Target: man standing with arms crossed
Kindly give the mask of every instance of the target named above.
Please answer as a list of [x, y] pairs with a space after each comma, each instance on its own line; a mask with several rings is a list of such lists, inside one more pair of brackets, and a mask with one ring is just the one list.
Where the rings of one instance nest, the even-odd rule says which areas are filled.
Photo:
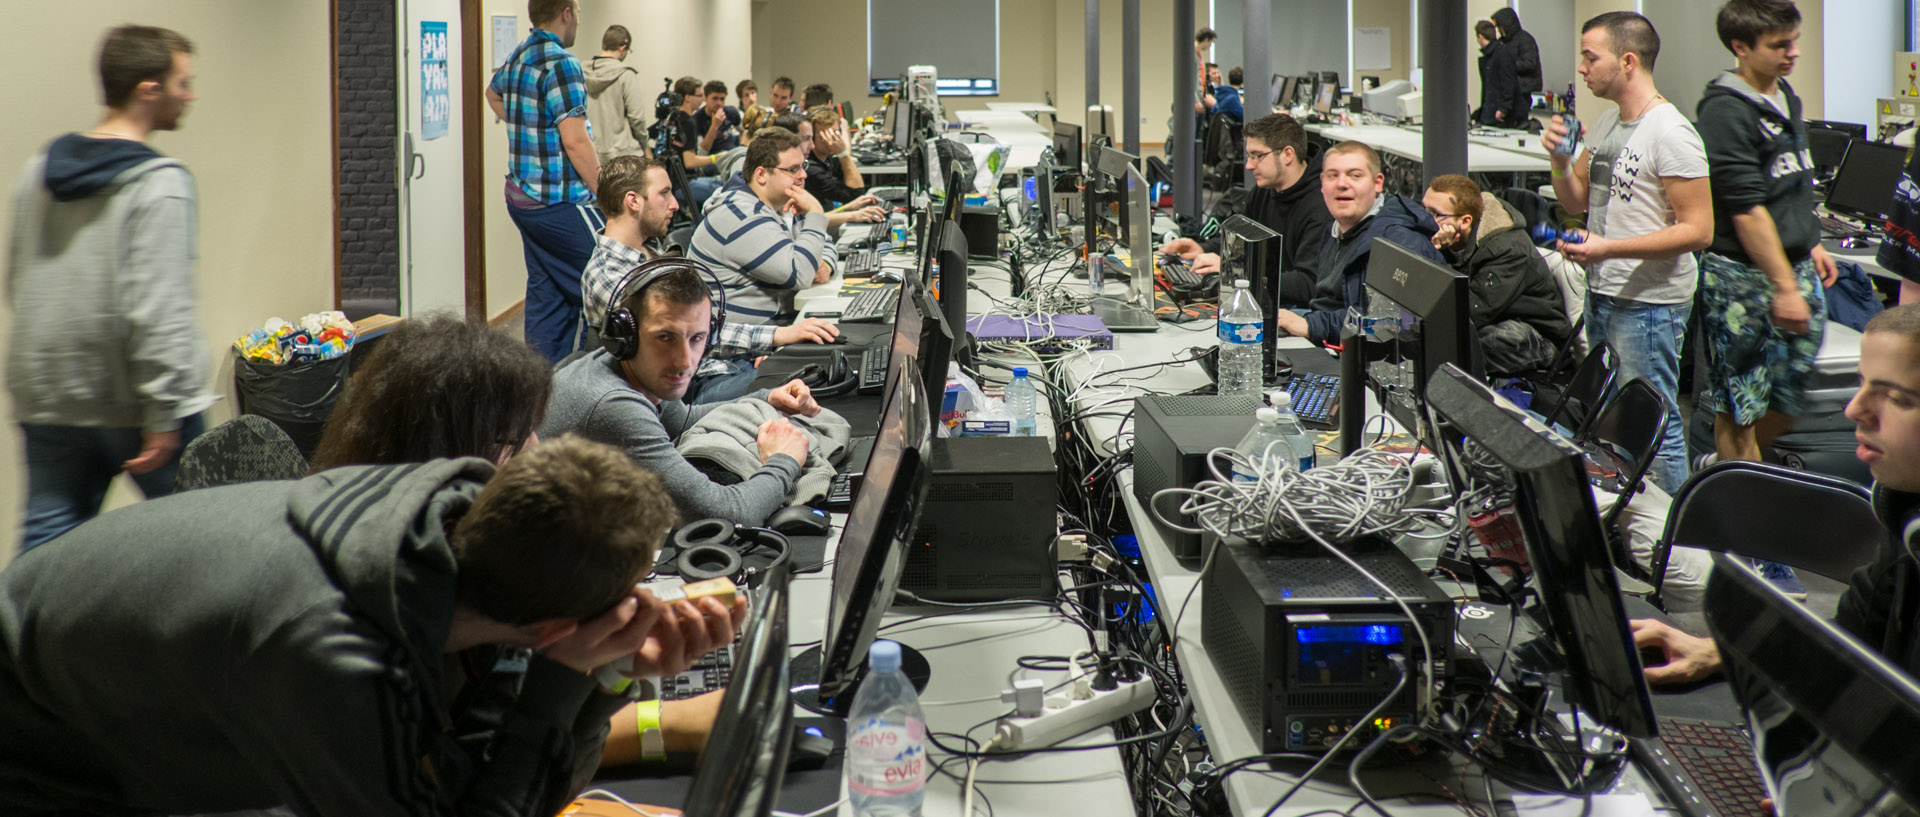
[[[1542, 141], [1550, 157], [1554, 188], [1562, 205], [1575, 214], [1586, 212], [1589, 232], [1581, 243], [1559, 242], [1563, 256], [1586, 267], [1590, 281], [1585, 326], [1590, 341], [1606, 341], [1616, 352], [1621, 383], [1645, 377], [1668, 401], [1668, 425], [1659, 445], [1659, 461], [1648, 474], [1670, 494], [1686, 480], [1687, 467], [1677, 404], [1679, 354], [1699, 272], [1692, 253], [1708, 246], [1714, 236], [1712, 199], [1705, 148], [1693, 126], [1655, 88], [1653, 72], [1660, 40], [1647, 18], [1633, 12], [1609, 12], [1588, 20], [1582, 28], [1579, 72], [1594, 95], [1618, 105], [1598, 117], [1584, 140], [1569, 132], [1559, 116], [1545, 128]], [[1570, 139], [1579, 153], [1576, 160], [1558, 150]]]
[[167, 29], [129, 25], [110, 30], [101, 46], [97, 66], [107, 113], [91, 131], [61, 136], [25, 165], [15, 193], [14, 225], [8, 255], [6, 293], [15, 317], [7, 353], [7, 379], [16, 418], [24, 433], [28, 467], [28, 505], [22, 540], [23, 553], [97, 515], [111, 480], [124, 469], [149, 498], [172, 493], [180, 449], [202, 431], [201, 412], [216, 400], [207, 390], [210, 368], [195, 316], [196, 190], [192, 175], [180, 161], [160, 155], [145, 143], [153, 132], [174, 130], [194, 96], [192, 44]]
[[494, 75], [485, 94], [494, 115], [508, 124], [509, 167], [505, 188], [508, 212], [522, 236], [527, 273], [524, 334], [529, 343], [555, 363], [575, 350], [581, 335], [580, 276], [594, 248], [593, 235], [605, 225], [591, 201], [600, 165], [587, 122], [588, 95], [580, 62], [566, 50], [573, 45], [579, 24], [576, 0], [529, 0], [528, 13], [535, 27]]

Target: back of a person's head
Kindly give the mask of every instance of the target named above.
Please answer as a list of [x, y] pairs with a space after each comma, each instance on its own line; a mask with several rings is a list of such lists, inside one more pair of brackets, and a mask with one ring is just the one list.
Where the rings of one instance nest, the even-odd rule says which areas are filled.
[[559, 20], [563, 12], [574, 7], [575, 0], [528, 0], [528, 18], [535, 26]]
[[785, 112], [773, 118], [768, 124], [773, 127], [779, 127], [797, 135], [800, 131], [802, 124], [808, 122], [806, 115], [795, 112]]
[[141, 83], [150, 81], [163, 83], [172, 73], [174, 54], [194, 54], [194, 47], [184, 36], [165, 28], [135, 25], [123, 25], [110, 30], [102, 42], [97, 59], [97, 68], [102, 90], [103, 104], [110, 108], [120, 109], [125, 107]]
[[497, 462], [519, 450], [542, 422], [551, 387], [551, 368], [544, 358], [520, 337], [447, 314], [410, 318], [376, 342], [371, 354], [349, 381], [347, 394], [329, 418], [313, 458], [313, 471], [348, 465], [413, 463], [448, 457], [478, 457]]
[[1240, 66], [1236, 66], [1229, 70], [1227, 76], [1229, 85], [1238, 87], [1244, 84], [1244, 68]]
[[1498, 39], [1498, 33], [1495, 24], [1490, 20], [1483, 20], [1476, 21], [1474, 27], [1476, 35], [1484, 39], [1491, 41]]
[[637, 465], [620, 449], [566, 434], [529, 449], [501, 466], [454, 528], [449, 540], [458, 563], [458, 596], [460, 603], [497, 622], [518, 626], [550, 619], [591, 619], [614, 607], [650, 569], [659, 544], [678, 518], [659, 477]]
[[802, 95], [802, 110], [810, 110], [818, 106], [831, 105], [834, 100], [833, 90], [827, 83], [816, 83], [807, 86]]
[[621, 48], [630, 46], [632, 41], [631, 35], [628, 29], [624, 26], [616, 24], [609, 27], [603, 35], [602, 44], [602, 51], [615, 51]]

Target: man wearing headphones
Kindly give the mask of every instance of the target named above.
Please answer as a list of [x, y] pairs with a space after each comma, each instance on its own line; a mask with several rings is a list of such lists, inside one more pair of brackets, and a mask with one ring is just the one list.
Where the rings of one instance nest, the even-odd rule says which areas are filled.
[[[757, 448], [763, 467], [735, 485], [718, 485], [675, 450], [675, 441], [716, 404], [689, 407], [683, 400], [706, 353], [709, 339], [724, 334], [727, 321], [725, 295], [716, 305], [713, 293], [719, 284], [701, 264], [682, 258], [661, 258], [632, 269], [613, 288], [612, 307], [601, 325], [602, 347], [564, 360], [555, 372], [542, 437], [553, 437], [570, 432], [624, 449], [638, 465], [660, 475], [682, 519], [720, 518], [756, 526], [787, 502], [808, 453], [808, 438], [782, 416], [768, 421], [758, 429]], [[820, 409], [806, 385], [796, 379], [779, 388], [752, 394], [786, 415], [817, 415]]]
[[[657, 160], [627, 155], [610, 160], [602, 170], [597, 192], [599, 205], [608, 220], [605, 229], [596, 235], [596, 248], [582, 276], [585, 324], [599, 329], [616, 297], [615, 288], [629, 271], [658, 256], [646, 246], [647, 242], [664, 237], [678, 207], [666, 168]], [[812, 317], [784, 327], [730, 320], [709, 342], [709, 349], [683, 401], [690, 405], [731, 401], [744, 395], [756, 373], [751, 357], [768, 353], [777, 347], [801, 342], [830, 343], [840, 333], [832, 323]]]

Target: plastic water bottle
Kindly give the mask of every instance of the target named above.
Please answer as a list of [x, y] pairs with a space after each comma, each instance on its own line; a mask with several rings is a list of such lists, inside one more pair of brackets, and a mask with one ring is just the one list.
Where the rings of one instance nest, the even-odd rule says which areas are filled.
[[1276, 423], [1280, 434], [1287, 440], [1296, 462], [1297, 469], [1302, 472], [1312, 469], [1317, 465], [1316, 449], [1313, 438], [1305, 429], [1291, 408], [1290, 394], [1285, 391], [1274, 391], [1269, 396], [1272, 408], [1278, 414]]
[[1217, 325], [1219, 348], [1216, 382], [1218, 395], [1242, 396], [1257, 399], [1264, 381], [1261, 373], [1262, 361], [1263, 315], [1257, 302], [1248, 289], [1248, 282], [1244, 279], [1236, 279], [1230, 305], [1220, 313]]
[[1015, 367], [1013, 371], [1013, 381], [1005, 388], [1004, 396], [1009, 412], [1012, 417], [1012, 436], [1030, 437], [1036, 434], [1036, 392], [1025, 367]]
[[1253, 483], [1259, 481], [1264, 463], [1272, 463], [1285, 470], [1292, 470], [1294, 466], [1293, 442], [1287, 438], [1280, 423], [1280, 413], [1271, 408], [1262, 407], [1255, 412], [1255, 423], [1234, 449], [1246, 458], [1246, 462], [1235, 461], [1230, 477], [1234, 483]]
[[846, 767], [849, 796], [854, 813], [863, 817], [907, 817], [920, 815], [927, 773], [926, 730], [923, 713], [913, 686], [901, 669], [901, 645], [889, 640], [875, 640], [869, 651], [869, 671], [855, 694], [847, 722]]

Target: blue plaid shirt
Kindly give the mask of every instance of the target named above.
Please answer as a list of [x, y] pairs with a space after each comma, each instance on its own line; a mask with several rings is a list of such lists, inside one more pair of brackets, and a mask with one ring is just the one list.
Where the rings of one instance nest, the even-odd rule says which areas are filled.
[[586, 117], [587, 93], [581, 63], [563, 47], [555, 34], [535, 28], [493, 76], [488, 88], [503, 99], [509, 140], [509, 178], [530, 198], [543, 205], [586, 202], [593, 196], [573, 167], [562, 146], [558, 126], [561, 120], [574, 116]]

